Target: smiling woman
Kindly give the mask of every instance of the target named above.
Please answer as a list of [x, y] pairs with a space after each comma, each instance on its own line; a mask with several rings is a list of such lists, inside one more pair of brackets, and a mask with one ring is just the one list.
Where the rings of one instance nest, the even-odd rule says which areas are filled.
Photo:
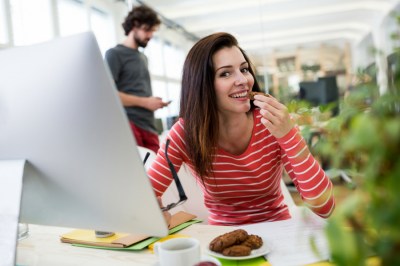
[[[176, 170], [186, 163], [203, 192], [205, 205], [209, 212], [208, 224], [221, 225], [236, 225], [267, 221], [285, 220], [291, 217], [280, 187], [283, 169], [288, 173], [308, 207], [322, 217], [329, 217], [335, 206], [332, 191], [332, 184], [308, 149], [306, 143], [290, 120], [287, 108], [272, 96], [256, 95], [253, 102], [247, 97], [250, 91], [260, 91], [251, 63], [244, 51], [239, 47], [236, 39], [228, 33], [216, 33], [203, 38], [194, 45], [187, 55], [184, 66], [180, 107], [180, 118], [173, 126], [166, 138], [169, 143], [168, 156]], [[163, 143], [148, 173], [157, 196], [161, 196], [172, 182], [173, 178], [169, 170], [165, 154], [166, 144]]]
[[[232, 47], [228, 47], [221, 49], [212, 56], [214, 67], [216, 69], [215, 74], [214, 83], [218, 109], [222, 113], [229, 115], [233, 112], [238, 111], [244, 114], [250, 109], [250, 103], [247, 96], [249, 91], [251, 91], [254, 84], [254, 77], [249, 71], [249, 64], [238, 47], [234, 46]], [[229, 113], [226, 113], [222, 110], [225, 110]]]

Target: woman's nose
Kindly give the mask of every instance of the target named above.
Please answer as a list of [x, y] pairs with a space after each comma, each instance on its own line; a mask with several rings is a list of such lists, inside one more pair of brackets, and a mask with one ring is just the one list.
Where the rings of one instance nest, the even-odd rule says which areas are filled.
[[237, 73], [235, 81], [235, 85], [239, 85], [244, 84], [247, 82], [247, 79], [242, 72], [238, 72], [240, 73]]

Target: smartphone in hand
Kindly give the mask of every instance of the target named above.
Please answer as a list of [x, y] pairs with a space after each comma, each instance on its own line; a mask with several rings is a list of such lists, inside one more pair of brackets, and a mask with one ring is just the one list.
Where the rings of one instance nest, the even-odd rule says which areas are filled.
[[163, 102], [163, 106], [165, 107], [169, 105], [172, 101], [173, 100], [170, 100], [166, 102]]

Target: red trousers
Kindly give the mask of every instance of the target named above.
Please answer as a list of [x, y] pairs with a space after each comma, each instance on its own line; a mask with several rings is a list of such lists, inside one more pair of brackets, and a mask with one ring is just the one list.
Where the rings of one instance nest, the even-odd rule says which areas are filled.
[[152, 132], [148, 131], [136, 126], [133, 122], [130, 121], [130, 125], [135, 138], [138, 146], [141, 146], [152, 150], [156, 153], [158, 152], [159, 146], [159, 140], [158, 135]]

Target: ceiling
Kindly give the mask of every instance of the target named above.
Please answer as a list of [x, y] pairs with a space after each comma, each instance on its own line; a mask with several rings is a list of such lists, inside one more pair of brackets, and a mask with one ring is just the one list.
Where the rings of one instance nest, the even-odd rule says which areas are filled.
[[240, 44], [246, 51], [253, 54], [280, 49], [286, 49], [332, 43], [339, 44], [348, 43], [353, 44], [358, 42], [371, 31], [374, 26], [400, 1], [396, 0], [228, 0], [143, 0], [139, 2], [149, 5], [167, 19], [176, 23], [182, 27], [188, 32], [200, 38], [215, 32], [222, 31], [232, 33], [237, 37]]

